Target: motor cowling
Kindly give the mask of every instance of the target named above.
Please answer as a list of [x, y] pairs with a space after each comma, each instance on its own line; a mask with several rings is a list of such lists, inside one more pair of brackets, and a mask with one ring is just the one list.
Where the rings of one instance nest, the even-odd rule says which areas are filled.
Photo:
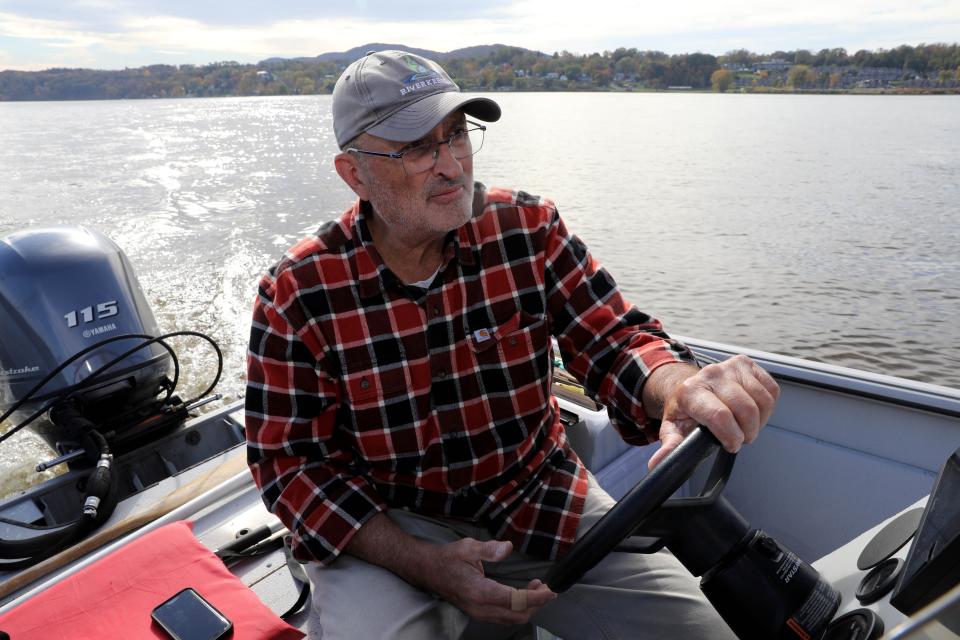
[[[126, 334], [158, 335], [157, 324], [127, 257], [115, 243], [96, 231], [80, 226], [64, 226], [25, 231], [0, 238], [0, 413], [20, 401], [38, 383], [69, 358], [99, 342]], [[34, 394], [18, 413], [32, 409], [54, 398], [70, 396], [88, 406], [111, 404], [119, 410], [156, 396], [165, 381], [170, 360], [167, 351], [154, 343], [132, 354], [91, 381], [87, 380], [96, 370], [145, 340], [124, 338], [98, 348], [72, 362]]]

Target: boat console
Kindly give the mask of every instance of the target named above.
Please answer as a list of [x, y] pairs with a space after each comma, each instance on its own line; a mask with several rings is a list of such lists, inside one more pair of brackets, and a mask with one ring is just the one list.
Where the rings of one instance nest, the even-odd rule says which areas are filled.
[[[875, 623], [880, 632], [885, 628], [890, 631], [889, 638], [960, 638], [960, 448], [946, 460], [930, 495], [871, 529], [812, 564], [841, 594], [840, 614], [849, 614], [858, 610], [871, 612], [879, 622]], [[930, 635], [923, 629], [935, 624], [939, 635]], [[862, 639], [881, 636], [862, 635]]]

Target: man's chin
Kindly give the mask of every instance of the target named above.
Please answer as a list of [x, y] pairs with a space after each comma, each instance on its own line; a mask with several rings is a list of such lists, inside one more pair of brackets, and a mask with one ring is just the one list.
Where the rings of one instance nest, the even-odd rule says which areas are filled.
[[472, 190], [463, 189], [457, 197], [444, 200], [431, 198], [428, 202], [428, 207], [437, 213], [436, 218], [447, 220], [456, 228], [467, 222], [472, 215]]
[[444, 216], [444, 221], [447, 223], [443, 225], [443, 231], [448, 232], [459, 228], [468, 222], [472, 216], [472, 213], [469, 207], [465, 207], [457, 211], [449, 210]]

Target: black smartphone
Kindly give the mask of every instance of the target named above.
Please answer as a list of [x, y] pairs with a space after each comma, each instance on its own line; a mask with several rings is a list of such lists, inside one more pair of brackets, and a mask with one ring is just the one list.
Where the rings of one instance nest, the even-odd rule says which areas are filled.
[[228, 619], [192, 588], [185, 588], [153, 609], [150, 617], [174, 640], [219, 640], [226, 637], [231, 633], [233, 625]]

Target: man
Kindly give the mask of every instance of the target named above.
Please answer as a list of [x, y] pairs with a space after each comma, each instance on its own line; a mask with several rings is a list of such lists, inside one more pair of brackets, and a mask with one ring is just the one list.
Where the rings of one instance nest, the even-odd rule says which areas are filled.
[[613, 553], [562, 596], [553, 593], [538, 579], [612, 504], [570, 449], [551, 393], [551, 334], [556, 337], [566, 366], [604, 406], [628, 443], [662, 442], [650, 465], [656, 465], [698, 422], [706, 425], [729, 451], [753, 440], [772, 412], [779, 391], [773, 380], [750, 360], [740, 357], [698, 370], [688, 349], [665, 335], [659, 322], [626, 303], [611, 278], [564, 225], [552, 203], [518, 192], [489, 189], [473, 182], [473, 155], [480, 148], [484, 126], [471, 120], [497, 121], [501, 109], [490, 99], [464, 96], [436, 63], [403, 51], [371, 53], [346, 68], [333, 93], [334, 130], [341, 153], [334, 158], [337, 172], [359, 198], [341, 217], [293, 247], [262, 281], [255, 308], [248, 363], [247, 426], [250, 465], [267, 505], [292, 530], [295, 556], [309, 561], [316, 613], [325, 639], [458, 637], [470, 619], [505, 624], [536, 623], [563, 637], [671, 637], [722, 637], [730, 633], [699, 592], [696, 581], [666, 551], [650, 556]]

